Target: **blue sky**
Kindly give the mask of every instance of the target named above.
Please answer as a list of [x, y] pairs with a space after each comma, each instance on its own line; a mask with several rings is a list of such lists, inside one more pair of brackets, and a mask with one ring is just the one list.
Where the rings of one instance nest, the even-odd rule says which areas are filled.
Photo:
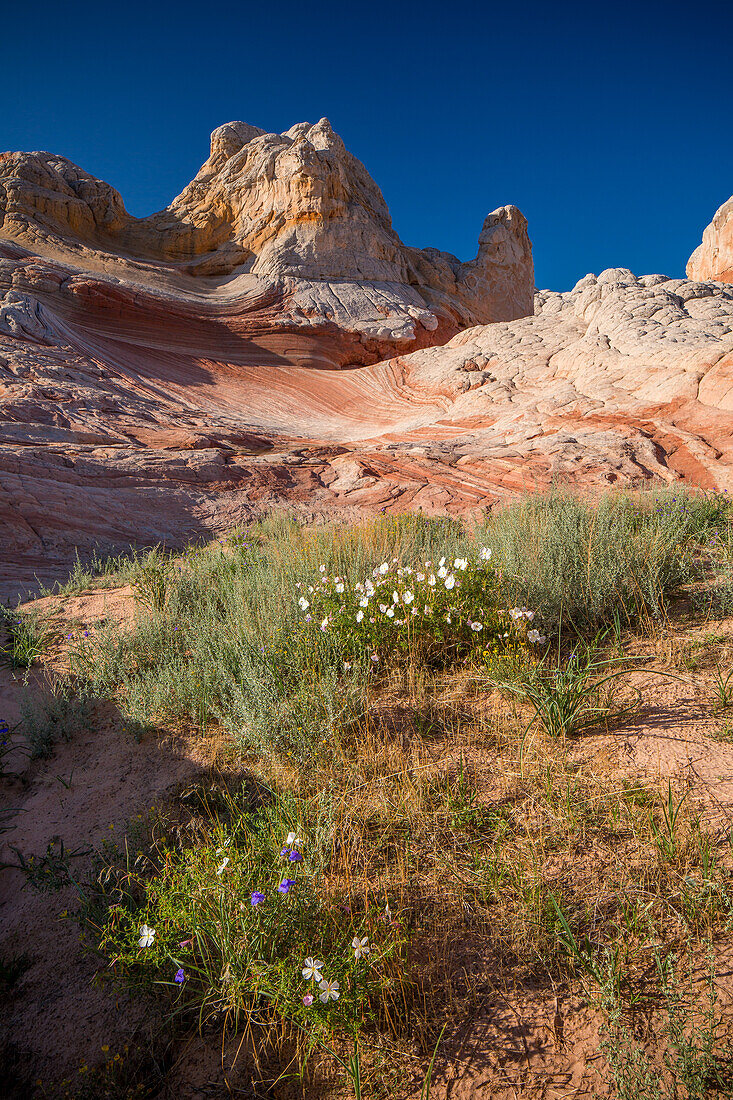
[[729, 60], [733, 13], [731, 2], [618, 2], [426, 3], [238, 3], [53, 3], [38, 0], [30, 16], [20, 5], [2, 5], [3, 104], [0, 116], [0, 149], [48, 149], [66, 156], [119, 189], [130, 213], [140, 216], [161, 208], [189, 181], [208, 154], [208, 133], [226, 120], [240, 119], [280, 133], [296, 122], [327, 116], [352, 152], [363, 161], [382, 189], [400, 237], [410, 245], [439, 247], [467, 260], [474, 255], [484, 214], [503, 203], [516, 203], [529, 219], [538, 286], [566, 289], [586, 273], [613, 266], [678, 275], [717, 207], [733, 193], [733, 66]]

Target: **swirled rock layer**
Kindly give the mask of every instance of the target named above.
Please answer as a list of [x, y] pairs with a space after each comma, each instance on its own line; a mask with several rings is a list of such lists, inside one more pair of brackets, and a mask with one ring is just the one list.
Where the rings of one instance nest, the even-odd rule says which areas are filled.
[[404, 246], [393, 229], [383, 195], [362, 164], [348, 152], [325, 118], [316, 125], [300, 123], [284, 134], [270, 134], [241, 122], [228, 123], [212, 133], [210, 155], [195, 178], [165, 210], [140, 220], [129, 215], [118, 192], [64, 158], [48, 153], [8, 153], [0, 155], [0, 238], [17, 243], [33, 255], [64, 265], [67, 279], [85, 276], [90, 298], [114, 294], [120, 311], [134, 312], [141, 292], [147, 312], [182, 311], [250, 338], [255, 348], [264, 334], [286, 360], [304, 366], [366, 365], [395, 352], [443, 342], [469, 324], [510, 319], [532, 313], [534, 285], [533, 266], [526, 220], [516, 207], [505, 206], [488, 215], [481, 231], [476, 259], [462, 263], [446, 252]]
[[238, 123], [220, 128], [212, 137], [211, 155], [193, 182], [166, 210], [147, 219], [131, 219], [113, 189], [49, 154], [9, 154], [0, 160], [0, 592], [11, 596], [34, 581], [62, 575], [76, 554], [116, 552], [134, 544], [177, 543], [218, 534], [282, 503], [308, 516], [414, 509], [459, 513], [490, 506], [509, 496], [558, 482], [579, 488], [681, 481], [704, 488], [733, 489], [733, 286], [719, 281], [634, 275], [623, 268], [585, 276], [570, 293], [531, 292], [531, 253], [522, 214], [509, 206], [486, 219], [476, 260], [463, 264], [437, 251], [408, 249], [397, 239], [376, 185], [324, 122], [272, 136]]
[[[357, 515], [366, 511], [417, 509], [458, 513], [489, 506], [509, 496], [558, 482], [589, 489], [610, 484], [638, 486], [652, 479], [733, 490], [733, 286], [612, 270], [584, 278], [570, 293], [539, 292], [533, 316], [467, 328], [441, 347], [427, 348], [352, 370], [302, 369], [288, 360], [286, 333], [265, 347], [218, 321], [139, 292], [134, 311], [120, 286], [78, 276], [6, 246], [14, 285], [0, 297], [0, 566], [6, 593], [65, 569], [75, 553], [121, 550], [131, 543], [178, 542], [217, 534], [275, 505], [286, 504], [305, 514]], [[265, 315], [269, 303], [252, 298], [251, 317]]]

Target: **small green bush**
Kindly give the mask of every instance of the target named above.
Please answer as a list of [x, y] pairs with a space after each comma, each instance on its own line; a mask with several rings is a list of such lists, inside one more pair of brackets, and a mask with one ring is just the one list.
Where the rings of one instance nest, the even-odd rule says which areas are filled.
[[695, 575], [692, 543], [721, 522], [729, 510], [727, 497], [718, 494], [694, 495], [680, 491], [664, 490], [642, 494], [608, 493], [591, 502], [566, 492], [553, 491], [530, 497], [493, 513], [489, 520], [477, 528], [476, 537], [493, 549], [493, 560], [507, 601], [542, 608], [545, 622], [551, 629], [562, 621], [582, 630], [610, 624], [615, 610], [627, 624], [662, 616], [668, 597]]
[[377, 908], [354, 910], [343, 892], [330, 888], [324, 869], [325, 842], [329, 831], [328, 813], [300, 838], [288, 799], [277, 799], [254, 810], [232, 811], [214, 819], [195, 843], [182, 844], [160, 839], [127, 866], [109, 848], [98, 869], [97, 884], [81, 917], [98, 950], [106, 957], [114, 977], [134, 986], [168, 992], [172, 1012], [187, 1010], [202, 1020], [225, 1016], [236, 1026], [243, 1015], [251, 1023], [266, 1025], [279, 1018], [307, 1034], [312, 1045], [338, 1035], [352, 1036], [379, 1016], [381, 1001], [400, 980], [405, 940], [399, 923], [383, 921]]
[[[437, 563], [428, 558], [414, 568], [396, 558], [381, 563], [363, 580], [355, 580], [349, 574], [329, 576], [324, 565], [320, 565], [320, 577], [307, 586], [299, 585], [299, 606], [312, 630], [333, 636], [347, 654], [357, 657], [367, 656], [374, 662], [409, 655], [419, 660], [442, 664], [468, 653], [479, 644], [483, 647], [512, 647], [519, 637], [527, 637], [522, 627], [534, 618], [534, 612], [524, 608], [498, 609], [495, 575], [489, 563], [490, 551], [483, 547], [477, 560], [457, 557], [451, 563], [443, 555]], [[542, 637], [532, 630], [530, 640]]]

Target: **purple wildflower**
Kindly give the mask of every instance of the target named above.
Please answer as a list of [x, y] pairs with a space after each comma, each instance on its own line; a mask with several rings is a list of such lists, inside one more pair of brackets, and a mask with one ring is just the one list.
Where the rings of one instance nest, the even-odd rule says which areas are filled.
[[297, 862], [302, 861], [302, 855], [298, 852], [293, 850], [289, 854], [288, 858], [290, 862]]
[[314, 998], [312, 994], [305, 994], [302, 999], [303, 1003], [306, 1007], [310, 1007], [313, 1003]]
[[182, 967], [175, 973], [174, 980], [177, 984], [182, 985], [185, 980], [185, 973]]
[[291, 880], [286, 878], [281, 881], [277, 888], [279, 893], [286, 894], [290, 891], [291, 887], [295, 885], [295, 880]]
[[265, 900], [265, 895], [258, 891], [253, 891], [251, 895], [251, 903], [252, 907], [255, 907], [263, 901]]

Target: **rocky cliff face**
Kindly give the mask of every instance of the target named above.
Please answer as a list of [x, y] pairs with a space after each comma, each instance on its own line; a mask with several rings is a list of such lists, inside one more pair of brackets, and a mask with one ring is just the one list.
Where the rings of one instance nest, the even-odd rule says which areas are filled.
[[688, 278], [733, 283], [733, 196], [717, 210], [711, 223], [704, 231], [701, 245], [694, 251], [688, 262], [686, 271]]
[[[185, 302], [189, 312], [225, 314], [232, 328], [246, 328], [252, 301], [270, 304], [270, 312], [255, 323], [254, 338], [264, 326], [293, 334], [291, 361], [306, 365], [365, 364], [397, 351], [443, 342], [466, 325], [515, 318], [532, 312], [534, 283], [532, 257], [526, 220], [514, 206], [503, 207], [488, 215], [480, 234], [478, 257], [465, 263], [437, 250], [406, 248], [395, 233], [382, 194], [361, 163], [348, 152], [325, 118], [316, 125], [298, 124], [284, 134], [270, 134], [241, 122], [229, 123], [213, 132], [209, 157], [193, 181], [165, 210], [140, 220], [129, 216], [118, 192], [60, 157], [45, 153], [0, 155], [0, 236], [37, 255], [98, 278], [111, 275], [118, 284], [146, 287]], [[329, 340], [330, 359], [322, 357], [324, 335]]]

